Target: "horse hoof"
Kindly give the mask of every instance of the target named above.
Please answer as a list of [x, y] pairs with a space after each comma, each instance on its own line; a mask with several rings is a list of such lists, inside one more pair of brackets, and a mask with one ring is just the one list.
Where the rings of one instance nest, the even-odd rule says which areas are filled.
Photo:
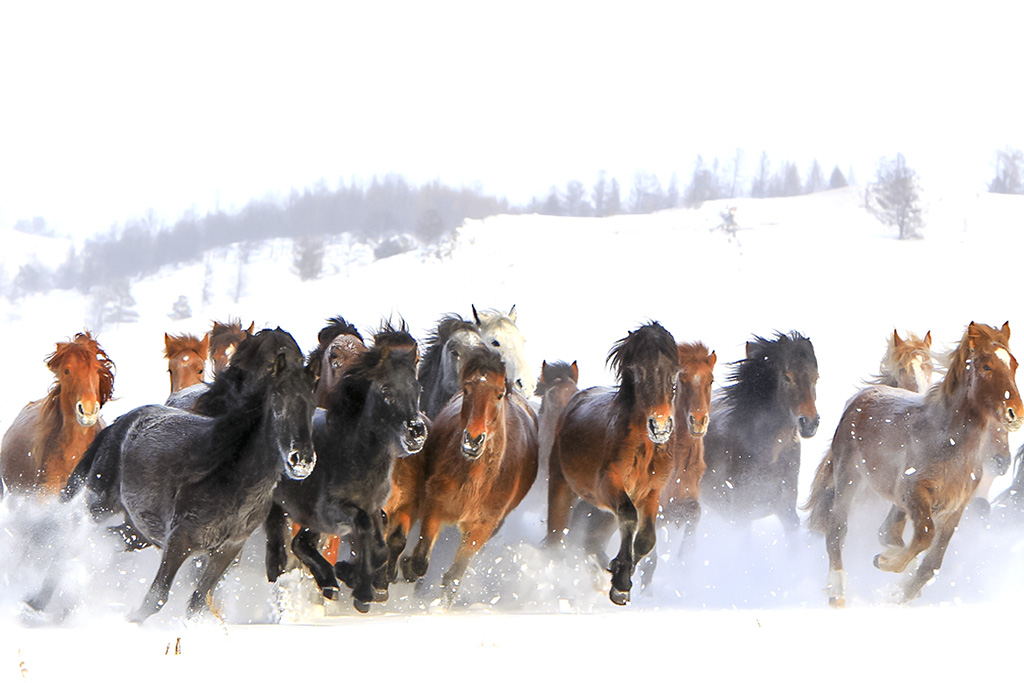
[[322, 589], [322, 594], [325, 599], [333, 601], [337, 600], [339, 596], [340, 592], [339, 587], [327, 586]]
[[829, 596], [829, 606], [835, 608], [840, 609], [846, 607], [845, 596]]
[[371, 604], [354, 599], [353, 601], [353, 605], [356, 610], [362, 614], [365, 614], [369, 612]]
[[629, 602], [630, 596], [629, 591], [620, 591], [613, 587], [611, 587], [609, 594], [610, 599], [615, 605], [624, 606]]
[[381, 603], [386, 602], [389, 598], [389, 592], [387, 588], [382, 589], [374, 588], [374, 601]]
[[877, 553], [873, 559], [873, 563], [874, 567], [878, 569], [882, 569], [881, 564], [881, 559], [880, 561], [881, 555]]

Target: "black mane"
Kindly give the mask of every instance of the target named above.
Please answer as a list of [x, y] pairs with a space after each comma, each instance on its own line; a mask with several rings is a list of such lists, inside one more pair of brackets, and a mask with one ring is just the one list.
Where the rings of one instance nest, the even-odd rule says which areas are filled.
[[241, 341], [227, 368], [215, 378], [209, 389], [198, 398], [194, 411], [198, 414], [213, 417], [226, 414], [252, 393], [254, 388], [262, 385], [264, 380], [270, 375], [279, 351], [286, 354], [289, 367], [297, 360], [302, 367], [302, 352], [290, 334], [278, 328], [274, 330], [265, 329]]
[[788, 335], [777, 331], [773, 339], [768, 339], [758, 336], [748, 343], [747, 358], [734, 362], [728, 378], [729, 384], [723, 388], [723, 403], [730, 408], [745, 404], [759, 404], [772, 400], [777, 390], [780, 376], [788, 368], [808, 366], [816, 370], [817, 362], [810, 339], [792, 330]]
[[660, 359], [665, 359], [678, 366], [678, 355], [677, 346], [673, 336], [659, 322], [651, 321], [645, 325], [630, 333], [613, 346], [607, 358], [607, 362], [615, 372], [618, 382], [618, 398], [630, 406], [635, 398], [637, 388], [635, 384], [637, 378], [633, 376], [631, 368], [655, 363]]
[[[564, 361], [554, 361], [552, 362], [546, 362], [544, 371], [538, 379], [535, 395], [539, 397], [543, 397], [549, 388], [551, 384], [559, 380], [568, 380], [575, 383], [576, 379], [571, 363]], [[548, 382], [543, 381], [545, 373], [548, 377]]]

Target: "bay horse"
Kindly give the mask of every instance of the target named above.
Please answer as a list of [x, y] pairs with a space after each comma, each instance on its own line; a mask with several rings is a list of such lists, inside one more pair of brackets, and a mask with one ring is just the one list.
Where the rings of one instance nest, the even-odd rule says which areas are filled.
[[201, 340], [196, 336], [191, 334], [171, 335], [164, 333], [165, 350], [164, 354], [168, 362], [168, 371], [170, 378], [170, 393], [173, 394], [185, 388], [203, 383], [206, 363], [209, 350], [209, 332]]
[[233, 362], [214, 382], [208, 394], [222, 393], [230, 404], [219, 418], [203, 416], [162, 405], [143, 406], [125, 414], [101, 432], [79, 464], [63, 493], [66, 501], [85, 488], [87, 506], [97, 521], [122, 511], [135, 538], [125, 537], [130, 549], [153, 544], [163, 549], [159, 569], [141, 605], [129, 617], [139, 623], [162, 608], [179, 567], [194, 553], [206, 555], [196, 587], [187, 607], [190, 618], [208, 607], [212, 591], [256, 527], [268, 517], [273, 491], [283, 473], [294, 480], [308, 477], [316, 462], [311, 433], [313, 411], [312, 382], [305, 372], [302, 353], [290, 334], [279, 329], [262, 331], [240, 342], [233, 361], [251, 357], [253, 365], [268, 366], [255, 383], [240, 377], [246, 364]]
[[[484, 347], [471, 349], [463, 362], [462, 392], [454, 397], [435, 419], [421, 455], [423, 479], [421, 487], [402, 491], [402, 495], [417, 495], [419, 499], [414, 503], [421, 525], [419, 540], [409, 557], [402, 560], [404, 576], [411, 581], [427, 574], [430, 555], [442, 527], [453, 525], [458, 528], [461, 538], [453, 563], [442, 576], [445, 599], [450, 603], [471, 560], [500, 527], [508, 515], [524, 498], [535, 481], [538, 468], [538, 448], [536, 416], [526, 401], [513, 390], [500, 354]], [[389, 534], [389, 568], [395, 565], [404, 546], [404, 535], [400, 546]]]
[[576, 361], [569, 363], [558, 361], [550, 363], [543, 361], [535, 395], [540, 398], [540, 407], [537, 413], [539, 453], [539, 470], [547, 473], [557, 423], [569, 400], [579, 391], [578, 387], [579, 373]]
[[927, 551], [903, 590], [903, 601], [911, 601], [938, 571], [949, 542], [965, 508], [976, 490], [988, 451], [984, 448], [993, 424], [1015, 432], [1024, 422], [1024, 407], [1014, 379], [1018, 363], [1009, 350], [1010, 329], [1008, 323], [999, 329], [971, 322], [950, 357], [944, 379], [925, 394], [882, 386], [867, 387], [853, 397], [843, 412], [830, 447], [816, 472], [806, 509], [810, 510], [809, 525], [825, 534], [829, 565], [828, 585], [829, 603], [837, 607], [845, 606], [845, 576], [842, 553], [850, 511], [858, 492], [867, 485], [893, 504], [914, 526], [909, 546], [903, 540], [903, 521], [895, 525], [883, 551], [873, 559], [877, 569], [901, 573], [917, 555]]
[[355, 361], [367, 348], [362, 336], [356, 327], [340, 316], [327, 319], [327, 325], [318, 333], [318, 346], [307, 357], [307, 369], [311, 374], [314, 381], [317, 406], [326, 409], [327, 397], [339, 381], [346, 368], [352, 365]]
[[557, 427], [549, 461], [547, 545], [561, 544], [568, 531], [569, 513], [576, 498], [615, 516], [620, 534], [620, 549], [608, 568], [613, 577], [609, 596], [613, 603], [623, 605], [629, 601], [633, 573], [638, 562], [655, 547], [656, 525], [661, 492], [674, 465], [670, 442], [675, 426], [675, 392], [680, 365], [677, 345], [671, 334], [657, 322], [651, 322], [633, 331], [614, 345], [607, 359], [618, 377], [617, 389], [594, 387], [577, 393], [569, 400]]
[[732, 521], [751, 520], [776, 515], [789, 533], [799, 529], [800, 521], [796, 511], [798, 478], [801, 452], [800, 439], [814, 437], [820, 420], [816, 405], [817, 362], [812, 343], [808, 338], [795, 331], [788, 334], [778, 333], [771, 339], [756, 337], [746, 345], [746, 357], [733, 365], [728, 384], [712, 401], [711, 422], [704, 440], [705, 472], [702, 482], [703, 498], [711, 508], [721, 512]]
[[[274, 582], [286, 569], [286, 520], [300, 527], [290, 544], [294, 553], [311, 572], [323, 596], [333, 600], [339, 596], [339, 578], [351, 587], [354, 607], [365, 614], [373, 600], [387, 598], [374, 592], [374, 580], [386, 565], [384, 506], [390, 493], [394, 459], [421, 451], [428, 433], [419, 411], [420, 386], [416, 376], [418, 346], [403, 324], [397, 329], [386, 323], [374, 336], [372, 346], [354, 359], [328, 395], [326, 409], [317, 409], [313, 422], [313, 440], [319, 462], [313, 473], [302, 481], [282, 479], [274, 494], [274, 504], [266, 520], [268, 581]], [[317, 548], [322, 533], [350, 539], [353, 561], [331, 564]]]
[[232, 356], [235, 352], [239, 343], [243, 340], [253, 335], [254, 322], [247, 328], [243, 328], [240, 319], [234, 318], [225, 323], [214, 320], [209, 335], [209, 358], [213, 365], [213, 376], [226, 369]]
[[511, 384], [516, 392], [527, 399], [533, 396], [536, 388], [534, 379], [525, 354], [525, 338], [517, 326], [517, 314], [515, 304], [507, 314], [495, 309], [486, 309], [479, 312], [473, 304], [472, 309], [474, 321], [485, 344], [497, 350], [504, 361]]
[[44, 360], [56, 379], [45, 398], [30, 403], [22, 409], [3, 437], [0, 447], [0, 472], [7, 490], [19, 493], [58, 494], [88, 446], [104, 426], [99, 411], [113, 396], [114, 364], [89, 332], [85, 331], [64, 342], [58, 342], [54, 351]]
[[433, 419], [444, 407], [453, 395], [461, 391], [460, 379], [463, 359], [471, 348], [485, 346], [477, 325], [454, 314], [450, 314], [443, 317], [425, 341], [425, 349], [419, 367], [419, 378], [422, 388], [422, 410], [428, 418]]
[[700, 485], [706, 467], [704, 456], [704, 439], [710, 424], [711, 391], [717, 355], [702, 343], [678, 344], [680, 371], [678, 376], [675, 406], [675, 421], [677, 426], [669, 443], [674, 459], [674, 465], [661, 496], [663, 515], [665, 519], [684, 529], [684, 538], [691, 538], [701, 517], [700, 496]]

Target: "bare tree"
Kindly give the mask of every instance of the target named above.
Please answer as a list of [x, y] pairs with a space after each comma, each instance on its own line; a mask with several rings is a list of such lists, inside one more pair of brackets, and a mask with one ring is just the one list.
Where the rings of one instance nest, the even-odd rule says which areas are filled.
[[908, 167], [902, 154], [897, 154], [895, 159], [880, 160], [876, 170], [876, 180], [867, 189], [867, 206], [883, 223], [897, 227], [899, 239], [907, 239], [919, 236], [918, 230], [923, 225], [920, 201], [920, 192], [916, 172]]
[[996, 173], [988, 188], [990, 192], [1008, 194], [1024, 194], [1024, 152], [1018, 149], [1008, 147], [996, 153]]

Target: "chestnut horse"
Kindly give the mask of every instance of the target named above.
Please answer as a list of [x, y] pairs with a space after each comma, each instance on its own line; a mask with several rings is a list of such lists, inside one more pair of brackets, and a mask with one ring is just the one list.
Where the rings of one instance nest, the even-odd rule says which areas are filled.
[[45, 361], [56, 380], [46, 397], [30, 403], [21, 411], [5, 434], [0, 445], [0, 472], [7, 489], [18, 493], [39, 492], [57, 495], [95, 436], [104, 426], [100, 417], [100, 409], [113, 396], [114, 364], [88, 331], [75, 335], [72, 340], [57, 343], [55, 350]]
[[797, 332], [779, 333], [771, 340], [757, 337], [746, 345], [746, 357], [734, 364], [729, 383], [712, 402], [712, 419], [704, 441], [706, 468], [702, 484], [704, 501], [733, 521], [748, 521], [776, 514], [788, 532], [798, 530], [800, 521], [796, 511], [798, 477], [800, 466], [800, 439], [815, 436], [819, 422], [816, 400], [817, 362], [811, 341]]
[[165, 357], [168, 361], [168, 372], [170, 376], [170, 393], [174, 394], [184, 388], [202, 383], [209, 349], [209, 332], [201, 340], [192, 334], [174, 335], [164, 334]]
[[362, 336], [356, 327], [339, 315], [327, 320], [327, 325], [318, 333], [318, 347], [308, 355], [306, 368], [314, 380], [317, 407], [327, 408], [327, 398], [333, 388], [340, 380], [346, 368], [352, 366], [367, 349]]
[[716, 354], [700, 342], [692, 344], [678, 344], [678, 351], [681, 370], [677, 381], [677, 390], [675, 420], [678, 428], [674, 430], [670, 444], [674, 457], [674, 466], [662, 494], [663, 515], [668, 520], [684, 528], [684, 538], [691, 538], [701, 517], [700, 496], [700, 483], [705, 470], [704, 449], [704, 437], [710, 424], [710, 407], [714, 368], [717, 360]]
[[[458, 526], [462, 538], [454, 560], [441, 579], [446, 600], [451, 601], [462, 577], [474, 556], [501, 525], [507, 516], [524, 498], [535, 480], [538, 468], [538, 446], [536, 417], [532, 409], [512, 388], [500, 356], [487, 348], [471, 349], [463, 361], [462, 393], [453, 398], [436, 418], [418, 459], [422, 464], [422, 485], [400, 491], [404, 506], [421, 521], [420, 538], [411, 555], [402, 562], [404, 576], [412, 581], [426, 575], [432, 550], [442, 527], [450, 525]], [[389, 536], [389, 574], [393, 577], [409, 529], [394, 526]]]
[[661, 493], [674, 464], [670, 441], [673, 434], [676, 384], [680, 367], [677, 345], [671, 334], [657, 322], [651, 322], [628, 334], [613, 347], [607, 360], [615, 371], [619, 382], [617, 389], [594, 387], [575, 394], [566, 406], [557, 428], [549, 464], [548, 515], [547, 545], [560, 544], [568, 532], [569, 512], [576, 498], [615, 515], [620, 533], [620, 550], [608, 567], [613, 577], [609, 597], [617, 605], [628, 603], [636, 564], [655, 547], [656, 523]]
[[239, 342], [253, 335], [254, 327], [254, 322], [246, 329], [242, 329], [242, 324], [240, 319], [235, 318], [226, 323], [215, 321], [209, 334], [209, 357], [213, 365], [213, 372], [214, 376], [226, 369], [232, 356], [236, 350]]
[[903, 601], [912, 600], [940, 568], [944, 553], [965, 508], [977, 488], [988, 450], [983, 447], [994, 424], [1015, 432], [1024, 422], [1024, 407], [1014, 379], [1018, 363], [1009, 350], [1010, 329], [1007, 322], [1000, 330], [971, 322], [950, 358], [944, 379], [924, 395], [881, 385], [863, 389], [847, 404], [830, 447], [816, 473], [806, 508], [810, 510], [810, 527], [825, 533], [829, 564], [829, 602], [834, 606], [845, 606], [845, 575], [841, 556], [850, 510], [859, 490], [868, 485], [895, 506], [913, 523], [913, 536], [908, 546], [903, 541], [903, 521], [893, 525], [885, 550], [874, 558], [876, 568], [901, 573], [921, 552], [928, 551], [904, 589]]

